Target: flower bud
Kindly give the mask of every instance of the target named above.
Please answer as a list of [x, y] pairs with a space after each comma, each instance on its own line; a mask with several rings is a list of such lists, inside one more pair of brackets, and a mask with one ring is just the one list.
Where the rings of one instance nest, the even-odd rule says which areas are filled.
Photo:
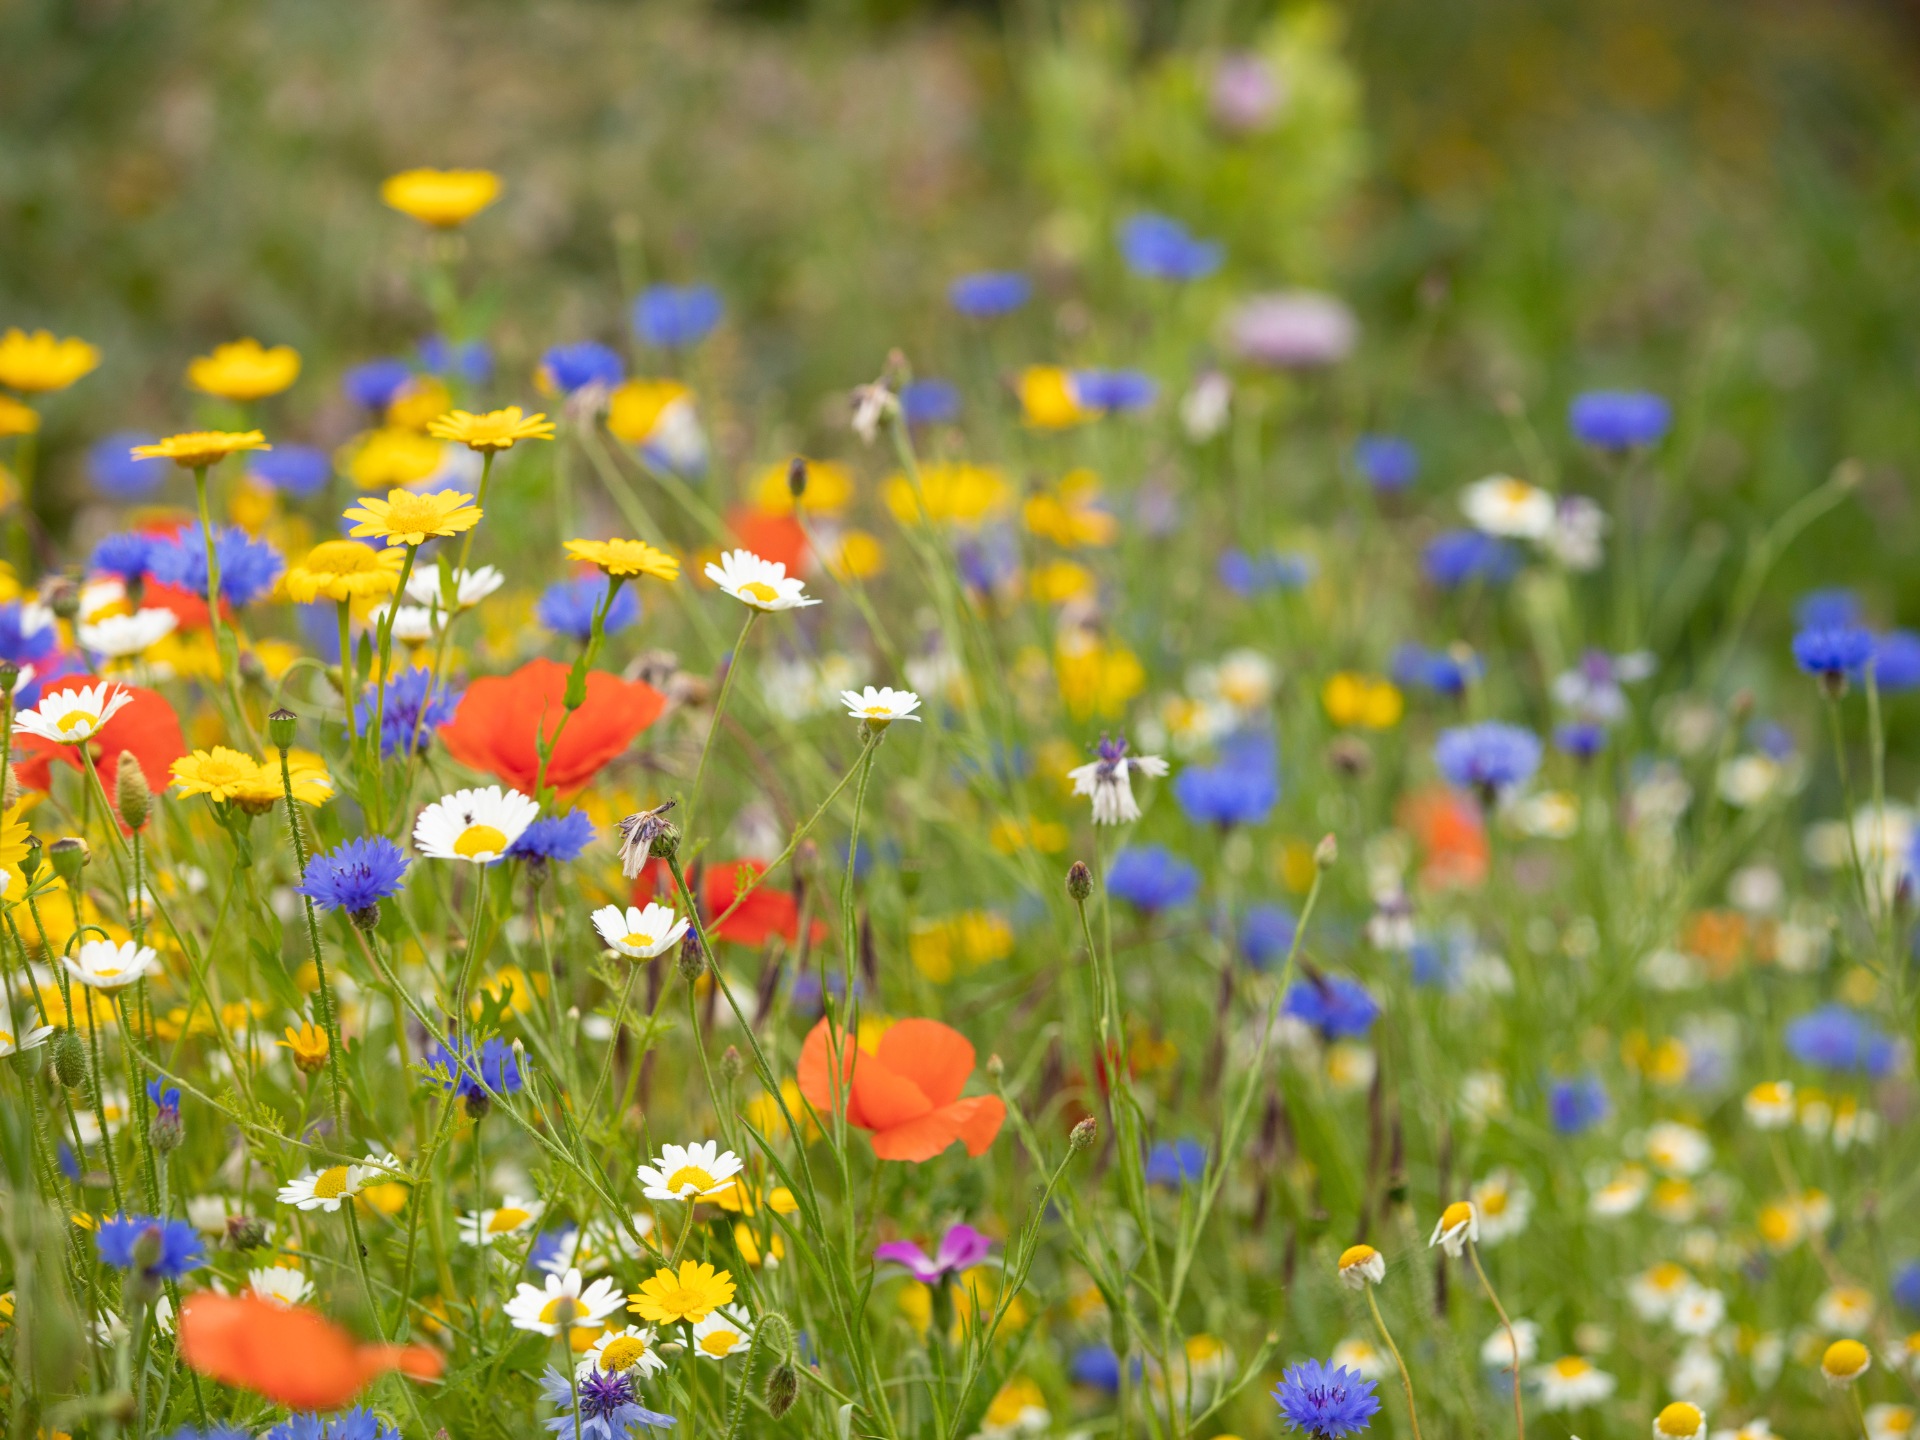
[[474, 1089], [466, 1092], [463, 1097], [464, 1109], [471, 1120], [478, 1121], [484, 1118], [490, 1111], [492, 1104], [491, 1098], [485, 1091]]
[[123, 750], [118, 760], [115, 781], [115, 804], [122, 820], [131, 829], [137, 831], [145, 825], [151, 811], [152, 793], [138, 760], [130, 750]]
[[1076, 1153], [1089, 1149], [1097, 1140], [1099, 1127], [1097, 1119], [1092, 1116], [1087, 1116], [1076, 1123], [1072, 1128], [1069, 1135], [1070, 1150]]
[[1314, 850], [1313, 857], [1316, 868], [1323, 872], [1332, 869], [1338, 858], [1338, 844], [1336, 838], [1332, 833], [1328, 833], [1319, 841]]
[[19, 865], [23, 878], [31, 885], [42, 863], [43, 855], [43, 845], [39, 837], [30, 835], [27, 841], [27, 851], [21, 860]]
[[272, 712], [268, 717], [268, 733], [272, 744], [284, 754], [292, 745], [297, 734], [298, 716], [283, 707]]
[[63, 576], [47, 582], [42, 588], [44, 601], [57, 618], [71, 622], [79, 615], [81, 597], [79, 587], [72, 579]]
[[680, 945], [677, 962], [680, 975], [690, 984], [696, 982], [707, 970], [707, 961], [696, 930], [688, 929]]
[[258, 689], [266, 689], [270, 678], [264, 663], [257, 653], [251, 649], [240, 652], [237, 658], [236, 667], [242, 680], [252, 687]]
[[81, 873], [91, 857], [86, 841], [78, 837], [63, 837], [47, 847], [48, 857], [57, 876], [68, 884], [70, 888], [76, 886]]
[[377, 902], [362, 908], [348, 911], [350, 921], [355, 927], [364, 932], [372, 932], [379, 927], [381, 913]]
[[797, 1401], [798, 1381], [796, 1370], [790, 1361], [783, 1360], [770, 1372], [765, 1383], [765, 1399], [769, 1415], [776, 1420], [783, 1416]]
[[721, 1069], [724, 1076], [730, 1081], [738, 1081], [745, 1073], [745, 1062], [736, 1046], [728, 1045], [721, 1058]]
[[677, 855], [681, 836], [677, 826], [670, 823], [663, 823], [652, 838], [649, 845], [649, 854], [651, 858], [670, 859]]
[[226, 1223], [226, 1242], [230, 1248], [242, 1252], [260, 1248], [268, 1242], [268, 1227], [262, 1219], [246, 1215], [230, 1216]]
[[184, 1139], [184, 1128], [179, 1109], [172, 1107], [159, 1109], [150, 1125], [149, 1133], [150, 1143], [157, 1154], [164, 1156], [178, 1148]]
[[17, 686], [20, 674], [20, 667], [12, 661], [0, 662], [0, 693], [11, 695]]
[[809, 476], [808, 463], [804, 456], [795, 455], [790, 462], [787, 479], [789, 492], [793, 499], [797, 501], [803, 498], [807, 488]]
[[77, 1088], [83, 1084], [86, 1076], [87, 1060], [86, 1046], [75, 1030], [68, 1028], [60, 1031], [51, 1044], [54, 1071], [60, 1082], [68, 1088]]
[[1092, 876], [1089, 868], [1084, 862], [1075, 860], [1067, 872], [1066, 885], [1067, 893], [1075, 902], [1083, 902], [1088, 899], [1092, 892], [1093, 884]]

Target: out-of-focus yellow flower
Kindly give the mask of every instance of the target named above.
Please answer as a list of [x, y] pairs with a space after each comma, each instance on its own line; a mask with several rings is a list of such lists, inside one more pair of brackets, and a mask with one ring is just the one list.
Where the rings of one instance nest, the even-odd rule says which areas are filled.
[[415, 376], [400, 388], [389, 403], [384, 416], [387, 426], [424, 431], [432, 421], [445, 414], [452, 408], [452, 395], [445, 383], [438, 376]]
[[237, 402], [256, 401], [290, 389], [300, 373], [301, 363], [298, 353], [290, 346], [265, 347], [250, 337], [217, 346], [210, 355], [194, 358], [187, 367], [186, 378], [192, 387], [204, 393]]
[[1013, 490], [1003, 471], [992, 467], [942, 462], [920, 466], [919, 495], [905, 473], [890, 476], [883, 488], [883, 497], [890, 510], [903, 525], [921, 520], [921, 496], [933, 521], [971, 528], [1004, 515], [1012, 504]]
[[1090, 470], [1082, 468], [1068, 472], [1053, 489], [1031, 496], [1023, 506], [1023, 520], [1029, 531], [1064, 548], [1111, 545], [1118, 536], [1119, 522], [1111, 512], [1097, 505], [1101, 487], [1098, 477]]
[[1067, 828], [1056, 822], [1035, 819], [1025, 824], [1011, 817], [1003, 817], [996, 821], [990, 833], [990, 841], [996, 850], [1004, 854], [1014, 854], [1026, 849], [1049, 855], [1059, 854], [1065, 850], [1070, 838]]
[[[809, 1143], [819, 1138], [822, 1130], [808, 1108], [794, 1079], [783, 1080], [780, 1089], [780, 1099], [764, 1092], [746, 1104], [744, 1111], [746, 1119], [762, 1136], [775, 1137], [786, 1132], [786, 1120], [781, 1108], [782, 1101], [802, 1132], [804, 1140]], [[779, 1210], [779, 1191], [769, 1199], [775, 1209]]]
[[137, 460], [170, 459], [182, 468], [202, 469], [212, 466], [232, 454], [253, 451], [271, 450], [260, 430], [244, 432], [226, 432], [216, 431], [186, 432], [167, 437], [156, 443], [134, 447], [130, 454]]
[[[736, 1245], [745, 1263], [751, 1267], [760, 1268], [764, 1262], [759, 1246], [758, 1237], [750, 1225], [741, 1222], [735, 1224], [733, 1233]], [[768, 1252], [770, 1258], [765, 1263], [770, 1266], [777, 1266], [786, 1254], [783, 1237], [776, 1231], [771, 1234]]]
[[278, 498], [275, 491], [247, 476], [231, 488], [227, 504], [227, 518], [252, 536], [258, 538], [274, 519], [278, 509]]
[[284, 1040], [276, 1042], [279, 1047], [289, 1049], [297, 1068], [307, 1075], [315, 1074], [325, 1065], [330, 1046], [327, 1032], [310, 1022], [304, 1022], [299, 1028], [287, 1027]]
[[[959, 1339], [975, 1318], [993, 1315], [999, 1301], [1003, 1272], [994, 1267], [977, 1266], [959, 1273], [959, 1293], [955, 1298], [955, 1320], [951, 1338]], [[899, 1303], [902, 1310], [916, 1330], [925, 1333], [932, 1323], [931, 1293], [924, 1284], [914, 1281], [902, 1286]], [[1002, 1324], [1003, 1333], [1021, 1328], [1028, 1321], [1029, 1313], [1022, 1299], [1016, 1294], [1009, 1303]]]
[[410, 1192], [409, 1187], [403, 1182], [391, 1180], [382, 1180], [364, 1186], [355, 1198], [355, 1204], [364, 1211], [380, 1216], [391, 1217], [398, 1214], [406, 1205]]
[[335, 466], [359, 488], [373, 490], [410, 486], [436, 473], [446, 461], [442, 443], [418, 431], [390, 425], [355, 436], [335, 453]]
[[23, 895], [26, 887], [18, 866], [28, 852], [29, 828], [24, 817], [28, 803], [23, 799], [5, 812], [4, 818], [0, 818], [0, 868], [8, 877], [7, 892], [16, 896]]
[[501, 181], [495, 173], [483, 170], [446, 170], [424, 167], [396, 173], [383, 182], [380, 193], [383, 203], [417, 221], [436, 228], [448, 229], [460, 226], [494, 202], [501, 193]]
[[1022, 371], [1016, 382], [1016, 391], [1027, 425], [1042, 429], [1064, 429], [1094, 419], [1096, 413], [1082, 407], [1075, 393], [1070, 374], [1065, 368], [1050, 366], [1031, 366]]
[[392, 489], [385, 500], [369, 497], [344, 512], [344, 517], [358, 522], [350, 533], [352, 537], [384, 537], [389, 547], [424, 544], [429, 538], [443, 538], [469, 530], [480, 521], [483, 512], [472, 504], [473, 496], [452, 489], [422, 494]]
[[1017, 1376], [1008, 1380], [994, 1396], [982, 1421], [983, 1429], [1001, 1432], [1042, 1430], [1046, 1428], [1050, 1419], [1043, 1394], [1038, 1385], [1027, 1377]]
[[376, 550], [352, 540], [331, 540], [315, 546], [304, 559], [288, 571], [283, 581], [289, 600], [304, 604], [324, 599], [337, 602], [390, 596], [396, 592], [404, 555], [398, 550]]
[[9, 396], [0, 395], [0, 438], [31, 434], [39, 430], [40, 418], [37, 412], [29, 406]]
[[10, 327], [0, 338], [0, 385], [22, 393], [47, 393], [65, 389], [97, 367], [101, 356], [98, 348], [79, 338], [57, 338], [50, 332], [41, 329], [30, 333]]
[[839, 580], [865, 580], [881, 573], [885, 563], [884, 549], [879, 539], [870, 532], [859, 529], [849, 529], [834, 535], [817, 537], [826, 567]]
[[242, 785], [238, 799], [244, 808], [263, 811], [284, 797], [286, 781], [290, 779], [294, 798], [301, 803], [316, 806], [326, 803], [334, 794], [334, 785], [319, 755], [297, 749], [287, 752], [287, 775], [283, 777], [277, 757], [258, 763], [253, 781]]
[[609, 394], [607, 428], [616, 438], [629, 445], [641, 445], [652, 439], [675, 406], [691, 406], [693, 393], [687, 386], [676, 381], [641, 379], [626, 380]]
[[[854, 493], [854, 479], [851, 471], [842, 463], [830, 461], [808, 461], [806, 486], [802, 503], [808, 512], [825, 516], [837, 515], [850, 504]], [[793, 513], [795, 506], [789, 483], [789, 466], [783, 463], [769, 465], [760, 470], [752, 484], [750, 494], [755, 508], [769, 515], [787, 515]]]
[[681, 567], [678, 559], [669, 553], [643, 541], [628, 539], [614, 539], [603, 541], [572, 539], [565, 542], [565, 549], [571, 558], [598, 567], [605, 575], [621, 577], [649, 577], [671, 582], [679, 577]]
[[522, 440], [552, 440], [555, 434], [555, 425], [542, 414], [525, 415], [518, 405], [479, 414], [456, 409], [430, 422], [427, 427], [428, 434], [442, 440], [460, 443], [481, 454], [496, 453], [509, 449]]
[[1097, 591], [1097, 582], [1092, 572], [1076, 562], [1064, 559], [1057, 559], [1035, 566], [1028, 574], [1028, 586], [1032, 597], [1040, 603], [1054, 605], [1065, 604], [1092, 596]]
[[[527, 1014], [532, 1010], [536, 996], [536, 986], [542, 994], [545, 989], [545, 976], [530, 978], [525, 970], [516, 965], [508, 964], [500, 968], [480, 983], [480, 993], [491, 998], [494, 1004], [502, 1006], [516, 1014]], [[472, 1012], [479, 1016], [482, 1008], [477, 995]]]
[[909, 956], [920, 973], [935, 984], [946, 983], [956, 975], [1004, 958], [1013, 949], [1013, 932], [1005, 918], [991, 911], [973, 910], [942, 918], [916, 922], [909, 938]]
[[1291, 893], [1301, 894], [1310, 889], [1318, 872], [1318, 867], [1314, 857], [1314, 844], [1296, 839], [1284, 842], [1280, 847], [1275, 866], [1277, 877]]
[[1331, 676], [1323, 687], [1321, 697], [1324, 710], [1334, 725], [1343, 728], [1387, 729], [1398, 723], [1404, 713], [1404, 699], [1399, 689], [1385, 678], [1344, 671]]
[[1054, 665], [1062, 699], [1071, 717], [1080, 721], [1095, 718], [1118, 718], [1146, 686], [1145, 668], [1131, 650], [1096, 639], [1077, 636], [1063, 638], [1056, 648]]

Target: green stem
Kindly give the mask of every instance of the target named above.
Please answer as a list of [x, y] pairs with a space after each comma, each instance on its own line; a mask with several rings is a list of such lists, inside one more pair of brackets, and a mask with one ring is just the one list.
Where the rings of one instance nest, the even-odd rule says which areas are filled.
[[744, 623], [728, 660], [727, 668], [715, 705], [712, 720], [704, 742], [683, 816], [683, 831], [691, 842], [695, 838], [692, 825], [714, 740], [721, 726], [727, 702], [743, 658], [744, 647], [760, 611], [749, 607]]
[[[316, 968], [319, 1017], [328, 1039], [328, 1056], [336, 1135], [344, 1141], [345, 1129], [343, 1088], [340, 1071], [340, 1040], [313, 900], [303, 893], [302, 900], [310, 953]], [[308, 865], [306, 845], [297, 812], [290, 772], [289, 751], [284, 747], [279, 751], [288, 829], [296, 856], [299, 874], [304, 888]]]

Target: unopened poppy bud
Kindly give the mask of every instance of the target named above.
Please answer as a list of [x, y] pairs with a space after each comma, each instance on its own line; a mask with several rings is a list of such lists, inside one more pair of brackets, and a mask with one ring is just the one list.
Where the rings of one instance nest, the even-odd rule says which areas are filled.
[[1004, 1062], [997, 1052], [991, 1052], [987, 1060], [986, 1067], [989, 1078], [997, 1081], [1004, 1075]]
[[1314, 862], [1317, 868], [1322, 871], [1330, 870], [1338, 860], [1338, 844], [1334, 834], [1328, 833], [1318, 842], [1313, 853]]
[[1094, 1144], [1098, 1136], [1098, 1120], [1092, 1116], [1087, 1116], [1076, 1123], [1072, 1128], [1069, 1135], [1070, 1149], [1075, 1152], [1085, 1151]]
[[20, 674], [20, 669], [18, 665], [12, 662], [0, 662], [0, 693], [11, 695], [17, 686]]
[[797, 1372], [791, 1362], [782, 1360], [769, 1374], [765, 1386], [765, 1399], [769, 1415], [775, 1419], [782, 1417], [796, 1403], [798, 1390]]
[[80, 607], [80, 590], [72, 580], [63, 577], [44, 586], [44, 600], [48, 607], [58, 618], [71, 622], [78, 616]]
[[745, 1063], [736, 1046], [728, 1045], [721, 1058], [721, 1069], [726, 1078], [731, 1081], [737, 1081], [744, 1075]]
[[47, 848], [48, 857], [56, 875], [70, 886], [75, 884], [91, 856], [86, 841], [78, 837], [62, 837]]
[[272, 712], [268, 717], [268, 732], [271, 743], [284, 754], [292, 745], [297, 735], [298, 718], [295, 713], [283, 707]]
[[1082, 861], [1074, 861], [1067, 872], [1066, 885], [1067, 893], [1075, 902], [1084, 902], [1092, 894], [1093, 882], [1091, 872], [1088, 866]]
[[795, 455], [790, 462], [787, 479], [790, 495], [797, 501], [803, 497], [806, 491], [809, 477], [808, 463], [804, 456]]
[[27, 850], [20, 862], [20, 869], [23, 877], [30, 885], [41, 866], [43, 859], [43, 844], [39, 837], [29, 835], [27, 842]]
[[139, 762], [130, 750], [123, 750], [118, 759], [115, 780], [115, 804], [122, 820], [131, 829], [137, 831], [144, 826], [151, 812], [152, 793]]
[[226, 1224], [226, 1241], [229, 1247], [237, 1251], [248, 1251], [265, 1246], [268, 1236], [268, 1229], [264, 1221], [253, 1216], [239, 1215], [228, 1217]]
[[86, 1074], [86, 1046], [76, 1031], [70, 1028], [61, 1031], [51, 1044], [54, 1071], [61, 1084], [69, 1088], [77, 1088], [84, 1082]]
[[679, 948], [677, 965], [681, 976], [690, 984], [696, 982], [707, 970], [707, 961], [696, 931], [688, 929]]

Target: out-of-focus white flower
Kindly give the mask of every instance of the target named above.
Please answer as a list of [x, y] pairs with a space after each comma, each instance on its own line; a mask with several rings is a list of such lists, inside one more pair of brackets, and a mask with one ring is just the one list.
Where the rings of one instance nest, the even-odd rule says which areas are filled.
[[1562, 497], [1557, 503], [1552, 526], [1540, 541], [1542, 548], [1568, 570], [1578, 573], [1587, 573], [1599, 568], [1604, 559], [1604, 539], [1612, 522], [1596, 501], [1586, 496], [1570, 495]]
[[1550, 492], [1511, 476], [1494, 474], [1468, 485], [1460, 496], [1460, 508], [1473, 527], [1489, 535], [1530, 540], [1543, 540], [1553, 528], [1556, 508], [1554, 498]]
[[1180, 402], [1179, 412], [1183, 428], [1189, 439], [1196, 444], [1203, 444], [1217, 435], [1224, 429], [1230, 415], [1233, 387], [1227, 376], [1218, 370], [1207, 370], [1197, 377]]

